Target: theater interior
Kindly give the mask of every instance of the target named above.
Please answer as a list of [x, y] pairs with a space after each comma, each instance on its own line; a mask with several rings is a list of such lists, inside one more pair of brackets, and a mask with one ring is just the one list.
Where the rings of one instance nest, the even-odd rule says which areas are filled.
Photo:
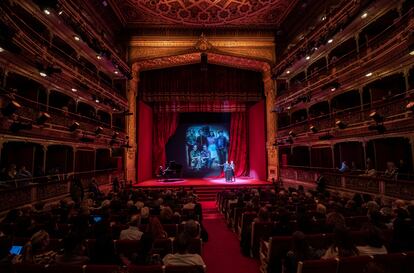
[[0, 272], [11, 273], [231, 273], [414, 273], [414, 0], [1, 0], [0, 8]]

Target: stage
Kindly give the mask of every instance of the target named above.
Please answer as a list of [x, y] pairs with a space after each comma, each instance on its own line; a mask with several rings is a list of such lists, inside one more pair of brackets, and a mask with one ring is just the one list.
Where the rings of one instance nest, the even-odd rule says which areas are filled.
[[226, 182], [224, 178], [182, 178], [177, 181], [173, 181], [163, 182], [163, 180], [153, 179], [133, 184], [133, 187], [165, 187], [169, 188], [174, 187], [218, 187], [223, 188], [232, 187], [251, 186], [255, 187], [260, 186], [267, 186], [272, 184], [270, 182], [253, 179], [246, 177], [241, 178], [237, 178], [235, 182]]

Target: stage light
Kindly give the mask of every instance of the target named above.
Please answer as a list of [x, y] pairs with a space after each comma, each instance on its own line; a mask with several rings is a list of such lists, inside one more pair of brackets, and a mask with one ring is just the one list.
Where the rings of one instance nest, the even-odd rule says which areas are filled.
[[294, 137], [296, 136], [296, 134], [292, 129], [289, 133], [289, 136]]
[[103, 132], [103, 128], [100, 126], [98, 126], [95, 130], [95, 134], [98, 135], [102, 133]]
[[361, 17], [363, 19], [367, 18], [368, 14], [367, 12], [366, 12], [362, 14]]
[[96, 99], [95, 100], [96, 103], [100, 103], [100, 101], [98, 98]]
[[[412, 56], [414, 56], [414, 50], [412, 50], [409, 54]], [[1, 52], [1, 51], [0, 50], [0, 52]]]
[[36, 120], [36, 124], [38, 125], [42, 125], [46, 123], [46, 121], [50, 119], [51, 116], [47, 113], [45, 112], [44, 112], [40, 113], [40, 114]]
[[329, 39], [327, 43], [330, 44], [333, 42], [333, 39]]
[[43, 77], [47, 77], [48, 74], [47, 74], [46, 70], [40, 70], [39, 73], [40, 76]]
[[287, 69], [286, 74], [290, 74], [291, 72], [292, 71], [288, 70]]
[[62, 15], [63, 13], [62, 9], [61, 11], [58, 12], [58, 15]]
[[406, 105], [406, 109], [414, 112], [414, 102], [412, 102], [414, 101], [410, 102]]
[[50, 15], [51, 13], [49, 9], [47, 8], [46, 8], [43, 10], [46, 15]]
[[17, 132], [21, 130], [31, 130], [32, 128], [32, 124], [28, 122], [14, 122], [10, 125], [9, 130], [13, 132]]
[[1, 46], [0, 48], [0, 53], [5, 51]]
[[322, 16], [321, 21], [324, 21], [328, 18], [325, 16], [326, 15]]
[[69, 126], [69, 131], [73, 132], [77, 130], [79, 127], [80, 129], [80, 124], [77, 122], [73, 122], [73, 124]]
[[119, 135], [119, 133], [118, 132], [114, 132], [112, 136], [112, 139], [116, 139]]
[[73, 92], [77, 92], [77, 89], [76, 88], [72, 88], [71, 91]]
[[310, 56], [306, 56], [305, 60], [306, 58], [306, 60], [310, 60]]
[[384, 117], [380, 115], [380, 114], [375, 111], [374, 111], [372, 112], [371, 112], [369, 116], [370, 116], [370, 118], [374, 120], [377, 123], [381, 123], [384, 119]]
[[12, 100], [12, 101], [7, 104], [1, 111], [4, 117], [5, 116], [10, 116], [14, 114], [21, 106], [17, 101]]
[[364, 76], [369, 77], [370, 77], [374, 74], [371, 72], [368, 73]]
[[120, 73], [118, 72], [120, 71], [116, 70], [115, 69], [114, 74], [118, 75]]
[[313, 133], [317, 133], [318, 131], [318, 130], [315, 126], [311, 125], [313, 126], [310, 126], [309, 130]]
[[74, 40], [79, 41], [82, 39], [77, 35], [75, 35], [73, 36]]
[[337, 120], [335, 124], [336, 124], [336, 125], [339, 129], [343, 129], [347, 128], [347, 124], [340, 120]]
[[96, 58], [99, 60], [103, 59], [102, 58], [102, 56], [98, 54], [97, 53]]

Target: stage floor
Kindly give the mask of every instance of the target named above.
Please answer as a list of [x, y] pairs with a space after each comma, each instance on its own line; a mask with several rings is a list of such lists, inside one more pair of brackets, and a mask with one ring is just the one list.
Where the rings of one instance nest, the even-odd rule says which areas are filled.
[[135, 183], [133, 187], [178, 187], [182, 186], [186, 187], [190, 187], [194, 186], [199, 187], [228, 187], [251, 186], [260, 186], [271, 185], [271, 183], [266, 181], [256, 180], [258, 179], [244, 178], [237, 178], [235, 182], [226, 182], [224, 178], [183, 178], [178, 181], [173, 181], [165, 182], [155, 179], [148, 180], [143, 182]]

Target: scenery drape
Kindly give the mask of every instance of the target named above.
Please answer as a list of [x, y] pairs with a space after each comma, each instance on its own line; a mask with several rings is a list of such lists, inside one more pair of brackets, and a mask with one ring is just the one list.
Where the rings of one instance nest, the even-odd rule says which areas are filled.
[[154, 112], [153, 135], [154, 136], [153, 141], [153, 162], [154, 174], [156, 174], [159, 166], [165, 167], [166, 161], [166, 150], [165, 152], [166, 145], [169, 139], [175, 132], [177, 128], [178, 124], [179, 117], [179, 113], [171, 112]]
[[247, 145], [248, 139], [248, 135], [247, 112], [235, 112], [231, 114], [230, 129], [230, 143], [228, 159], [230, 163], [230, 161], [235, 161], [235, 172], [236, 176], [245, 176], [249, 175], [248, 158]]

